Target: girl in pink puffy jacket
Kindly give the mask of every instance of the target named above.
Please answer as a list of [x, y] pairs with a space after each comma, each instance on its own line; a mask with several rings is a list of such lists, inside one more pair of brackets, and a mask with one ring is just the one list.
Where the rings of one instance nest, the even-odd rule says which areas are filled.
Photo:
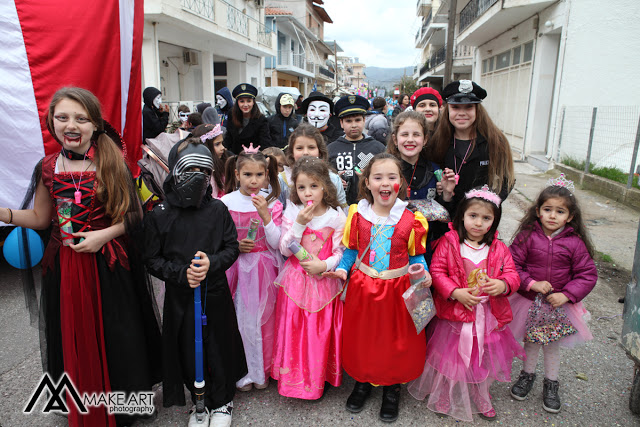
[[514, 318], [510, 326], [515, 337], [523, 341], [527, 358], [518, 380], [511, 388], [511, 395], [518, 400], [524, 400], [531, 389], [536, 377], [535, 370], [541, 347], [544, 355], [543, 409], [554, 414], [560, 411], [561, 403], [558, 394], [559, 382], [560, 346], [569, 347], [585, 342], [593, 338], [586, 323], [590, 315], [580, 302], [590, 293], [597, 281], [597, 271], [593, 258], [594, 251], [582, 219], [582, 215], [573, 191], [573, 183], [562, 176], [558, 179], [552, 179], [522, 220], [510, 249], [521, 280], [520, 290], [510, 298]]

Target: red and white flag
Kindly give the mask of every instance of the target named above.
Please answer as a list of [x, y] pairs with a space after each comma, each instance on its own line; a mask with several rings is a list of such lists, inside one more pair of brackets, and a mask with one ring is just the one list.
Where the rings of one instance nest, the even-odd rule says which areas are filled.
[[92, 91], [101, 101], [103, 116], [115, 129], [120, 131], [127, 147], [127, 161], [135, 175], [138, 170], [135, 162], [141, 157], [140, 146], [142, 140], [141, 97], [141, 52], [144, 18], [143, 0], [102, 0], [98, 1], [58, 0], [0, 0], [0, 31], [3, 41], [3, 51], [0, 57], [0, 143], [3, 153], [0, 157], [0, 206], [18, 208], [28, 186], [34, 166], [44, 155], [58, 151], [60, 147], [46, 129], [46, 116], [49, 103], [56, 90], [64, 86], [78, 86]]

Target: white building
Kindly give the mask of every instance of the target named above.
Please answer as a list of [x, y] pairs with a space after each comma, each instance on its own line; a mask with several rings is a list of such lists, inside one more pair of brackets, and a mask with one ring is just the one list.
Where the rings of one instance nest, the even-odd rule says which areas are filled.
[[231, 91], [238, 83], [247, 82], [257, 86], [263, 86], [265, 80], [264, 57], [276, 55], [276, 38], [274, 33], [264, 25], [264, 9], [262, 0], [146, 0], [144, 4], [145, 20], [142, 50], [143, 70], [143, 87], [154, 86], [162, 90], [163, 100], [174, 103], [185, 101], [211, 101], [215, 99], [215, 92], [226, 85]]
[[[640, 85], [635, 84], [640, 63], [640, 40], [637, 29], [637, 18], [640, 14], [640, 3], [636, 0], [618, 0], [614, 2], [604, 2], [596, 0], [457, 0], [457, 43], [476, 47], [473, 62], [473, 79], [489, 92], [484, 104], [492, 118], [508, 137], [513, 150], [532, 163], [544, 168], [557, 159], [564, 109], [574, 106], [587, 106], [586, 123], [588, 133], [592, 107], [619, 106], [637, 106], [640, 102]], [[620, 137], [610, 137], [620, 126], [619, 117], [609, 113], [609, 117], [600, 116], [598, 124], [604, 131], [596, 135], [605, 151], [613, 152], [620, 149]], [[633, 122], [633, 135], [637, 122]], [[565, 121], [565, 139], [567, 130]]]
[[267, 65], [271, 67], [268, 71], [272, 74], [270, 86], [297, 86], [302, 94], [306, 97], [315, 83], [319, 92], [330, 93], [335, 89], [335, 64], [328, 58], [335, 52], [323, 41], [324, 33], [324, 24], [333, 22], [322, 5], [323, 0], [292, 0], [280, 1], [268, 0], [266, 5], [267, 13], [267, 22], [278, 34], [277, 48], [278, 52], [274, 59], [267, 61]]

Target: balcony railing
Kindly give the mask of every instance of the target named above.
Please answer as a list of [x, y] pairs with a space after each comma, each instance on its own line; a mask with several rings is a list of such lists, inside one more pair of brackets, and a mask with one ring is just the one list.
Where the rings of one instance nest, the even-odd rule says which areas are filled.
[[324, 76], [329, 78], [330, 79], [334, 79], [336, 75], [327, 68], [323, 66], [319, 66], [319, 74], [324, 75]]
[[[426, 72], [435, 68], [446, 61], [446, 45], [439, 49], [434, 53], [431, 56], [420, 69], [420, 75]], [[458, 45], [454, 50], [454, 59], [469, 58], [473, 56], [473, 52], [474, 48], [470, 46], [462, 45]]]
[[278, 50], [278, 60], [277, 65], [284, 66], [293, 66], [302, 69], [306, 69], [306, 59], [304, 54], [295, 54], [289, 51], [284, 51]]
[[425, 19], [420, 29], [418, 30], [416, 34], [415, 40], [416, 44], [420, 39], [426, 32], [428, 27], [431, 22], [432, 18], [432, 11], [431, 9], [428, 15]]
[[486, 12], [489, 8], [495, 4], [499, 0], [471, 0], [462, 10], [460, 13], [459, 28], [459, 33], [463, 32], [466, 28], [470, 26], [476, 19]]
[[211, 21], [215, 21], [215, 0], [181, 0], [181, 5], [182, 9], [189, 11], [203, 18], [207, 19]]
[[225, 26], [225, 15], [227, 29], [269, 48], [273, 47], [273, 31], [262, 23], [246, 14], [246, 13], [223, 0], [180, 0], [181, 8], [202, 18], [216, 23], [217, 25]]
[[227, 28], [232, 31], [236, 32], [247, 37], [249, 36], [249, 29], [248, 31], [249, 23], [249, 17], [244, 13], [240, 10], [228, 4], [227, 7]]

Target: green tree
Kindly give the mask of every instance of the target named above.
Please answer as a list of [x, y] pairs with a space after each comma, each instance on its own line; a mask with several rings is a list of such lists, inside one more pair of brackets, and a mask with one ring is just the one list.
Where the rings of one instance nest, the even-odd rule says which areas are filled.
[[396, 83], [396, 87], [399, 87], [401, 93], [404, 93], [411, 94], [417, 90], [418, 86], [416, 82], [414, 81], [412, 77], [404, 75], [398, 83]]

